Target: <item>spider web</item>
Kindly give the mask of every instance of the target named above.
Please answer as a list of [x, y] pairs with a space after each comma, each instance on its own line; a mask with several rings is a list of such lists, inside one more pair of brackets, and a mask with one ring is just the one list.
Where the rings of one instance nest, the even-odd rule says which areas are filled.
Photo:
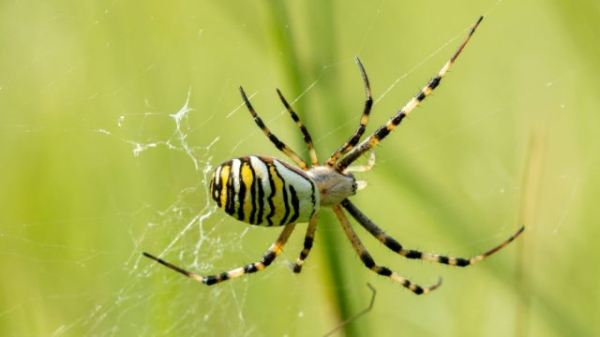
[[[5, 335], [100, 336], [125, 335], [191, 335], [220, 334], [242, 336], [322, 334], [334, 328], [338, 319], [330, 288], [342, 289], [359, 308], [366, 307], [370, 295], [361, 280], [373, 280], [349, 248], [316, 246], [301, 277], [290, 272], [284, 262], [296, 259], [304, 229], [300, 225], [283, 255], [267, 271], [208, 289], [142, 257], [145, 250], [184, 268], [206, 276], [256, 261], [278, 234], [276, 230], [245, 226], [224, 215], [209, 201], [208, 182], [214, 166], [227, 159], [247, 154], [269, 154], [281, 157], [249, 119], [232, 83], [245, 83], [258, 76], [256, 72], [239, 73], [239, 68], [252, 67], [256, 59], [225, 58], [222, 64], [247, 64], [228, 72], [225, 65], [217, 69], [226, 75], [212, 75], [209, 61], [186, 60], [171, 50], [207, 54], [222, 43], [214, 37], [223, 29], [239, 32], [232, 44], [242, 44], [258, 27], [237, 23], [244, 13], [216, 7], [219, 20], [198, 22], [182, 8], [170, 17], [183, 17], [185, 37], [178, 39], [168, 35], [148, 41], [150, 58], [114, 61], [114, 72], [127, 72], [122, 81], [106, 85], [94, 84], [102, 89], [65, 92], [67, 88], [85, 84], [89, 69], [84, 65], [112, 55], [105, 50], [125, 48], [130, 41], [121, 41], [101, 28], [128, 26], [118, 19], [128, 5], [116, 0], [96, 8], [71, 8], [47, 6], [52, 14], [36, 13], [42, 27], [53, 26], [56, 37], [67, 31], [74, 40], [96, 39], [84, 57], [60, 60], [65, 50], [84, 53], [65, 41], [54, 45], [39, 38], [33, 41], [34, 57], [10, 63], [11, 53], [0, 54], [1, 64], [16, 64], [0, 82], [0, 99], [17, 96], [16, 103], [2, 105], [9, 115], [0, 128], [6, 144], [19, 143], [24, 147], [3, 155], [8, 163], [15, 155], [29, 167], [48, 167], [50, 182], [34, 178], [46, 171], [32, 169], [26, 175], [36, 187], [20, 182], [24, 195], [47, 185], [49, 191], [34, 196], [45, 200], [72, 193], [73, 209], [58, 202], [46, 206], [39, 200], [28, 200], [24, 211], [7, 196], [3, 204], [29, 215], [7, 215], [0, 230], [0, 251], [14, 277], [3, 276], [0, 312], [0, 332]], [[367, 176], [369, 190], [356, 198], [376, 220], [385, 221], [391, 233], [449, 244], [434, 214], [463, 213], [480, 220], [487, 212], [499, 218], [497, 228], [481, 228], [478, 220], [466, 220], [464, 226], [477, 229], [453, 246], [443, 248], [454, 252], [473, 252], [505, 238], [515, 226], [510, 216], [499, 216], [497, 210], [517, 213], [523, 187], [515, 168], [503, 166], [504, 159], [512, 157], [491, 141], [489, 151], [500, 154], [459, 160], [460, 165], [444, 167], [457, 181], [438, 180], [422, 188], [436, 206], [423, 207], [411, 201], [415, 194], [388, 191], [391, 179], [396, 180], [398, 163], [410, 163], [427, 178], [444, 174], [426, 160], [453, 146], [471, 146], [459, 137], [462, 133], [490, 139], [509, 127], [500, 127], [487, 138], [477, 130], [500, 122], [513, 110], [525, 111], [526, 101], [540, 102], [554, 94], [553, 117], [569, 109], [575, 98], [563, 95], [590, 66], [561, 68], [557, 73], [538, 77], [516, 98], [503, 92], [506, 101], [480, 104], [477, 116], [430, 117], [431, 124], [402, 129], [403, 140], [378, 148], [377, 168]], [[464, 34], [469, 22], [425, 44], [409, 54], [407, 64], [376, 56], [389, 53], [372, 41], [393, 26], [395, 8], [386, 0], [369, 6], [365, 29], [347, 53], [317, 63], [318, 72], [306, 75], [299, 94], [288, 97], [294, 106], [307, 104], [334, 79], [341, 77], [361, 88], [353, 57], [397, 67], [388, 71], [366, 65], [376, 92], [374, 115], [367, 133], [382, 123], [435, 73]], [[381, 295], [379, 311], [375, 303], [373, 326], [401, 321], [413, 332], [434, 335], [438, 332], [418, 318], [425, 312], [445, 327], [452, 327], [451, 307], [440, 303], [457, 303], [458, 285], [478, 283], [459, 273], [425, 264], [406, 265], [370, 242], [378, 259], [423, 283], [442, 273], [456, 286], [446, 285], [449, 302], [434, 298], [416, 299], [383, 282], [374, 285], [380, 292], [398, 295], [415, 311], [404, 316]], [[569, 231], [583, 185], [585, 168], [594, 166], [590, 158], [581, 169], [558, 165], [552, 201], [561, 204], [544, 216], [550, 225], [536, 232], [551, 239]], [[297, 131], [271, 91], [277, 75], [267, 74], [265, 82], [255, 82], [246, 90], [269, 127], [295, 149], [302, 149], [301, 141], [285, 134]], [[347, 104], [353, 109], [338, 122], [328, 123], [324, 111], [299, 112], [302, 116], [319, 115], [309, 127], [321, 157], [345, 139], [359, 122], [361, 98]], [[325, 254], [345, 254], [363, 275], [345, 284], [327, 284], [320, 276]], [[173, 88], [147, 88], [142, 83], [158, 83], [175, 69], [170, 60], [179, 59], [197, 78], [180, 75]], [[375, 194], [401, 201], [404, 222], [400, 230], [393, 227], [388, 205], [370, 202]], [[90, 170], [100, 183], [91, 183], [84, 188], [60, 189], [63, 181], [88, 182], [72, 172]], [[31, 158], [23, 153], [41, 143], [51, 143], [57, 163], [42, 160], [42, 151]], [[503, 11], [516, 6], [498, 1], [485, 6], [495, 19], [508, 17]], [[158, 11], [143, 9], [142, 14], [160, 34], [165, 28]], [[121, 165], [132, 168], [120, 177], [95, 172]], [[31, 110], [47, 111], [56, 118], [13, 117]], [[469, 181], [484, 167], [496, 168], [489, 180]], [[430, 251], [437, 245], [412, 238], [408, 243]], [[84, 207], [74, 201], [88, 194], [102, 194], [102, 198], [88, 200]], [[19, 37], [4, 30], [8, 43], [22, 48]], [[77, 169], [62, 177], [55, 172], [76, 164]], [[46, 70], [45, 58], [55, 61], [56, 73]], [[434, 197], [441, 190], [454, 190], [451, 198]], [[61, 110], [76, 106], [77, 113], [61, 117]], [[393, 335], [393, 327], [380, 327], [379, 335]], [[28, 4], [17, 0], [12, 11], [29, 8]], [[25, 91], [27, 75], [39, 81]], [[571, 328], [576, 321], [567, 316], [561, 324]], [[539, 324], [545, 329], [561, 331], [551, 324]], [[488, 55], [469, 46], [467, 53]], [[450, 105], [453, 96], [450, 92], [442, 97]], [[286, 25], [293, 28], [296, 18], [290, 16]], [[527, 120], [537, 120], [542, 113], [532, 113]], [[248, 54], [267, 54], [257, 47]], [[336, 228], [318, 228], [322, 230], [340, 234]], [[483, 189], [468, 188], [478, 183], [486, 185]], [[95, 160], [109, 157], [112, 165]], [[431, 108], [443, 112], [443, 102]], [[101, 211], [90, 205], [107, 204]], [[275, 59], [267, 67], [276, 72]], [[89, 165], [78, 165], [78, 161], [95, 161]], [[500, 286], [496, 290], [502, 294], [509, 292]], [[507, 306], [498, 300], [497, 307]]]

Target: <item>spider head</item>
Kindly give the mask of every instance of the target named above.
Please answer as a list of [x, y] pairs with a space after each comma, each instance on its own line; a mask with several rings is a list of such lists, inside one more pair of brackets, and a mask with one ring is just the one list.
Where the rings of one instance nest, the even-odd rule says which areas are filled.
[[316, 166], [307, 171], [307, 173], [313, 180], [319, 190], [321, 206], [333, 206], [339, 204], [345, 199], [356, 194], [358, 185], [352, 173], [347, 172], [343, 173], [337, 171], [331, 167], [323, 166]]

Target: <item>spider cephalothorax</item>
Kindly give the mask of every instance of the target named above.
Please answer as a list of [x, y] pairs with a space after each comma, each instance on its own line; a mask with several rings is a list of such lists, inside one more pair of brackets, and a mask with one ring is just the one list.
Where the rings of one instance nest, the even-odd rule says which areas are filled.
[[308, 170], [307, 173], [315, 183], [320, 193], [320, 205], [327, 207], [338, 205], [344, 200], [356, 194], [357, 188], [357, 183], [353, 175], [349, 173], [340, 172], [329, 166], [315, 166]]
[[368, 171], [374, 164], [374, 154], [367, 165], [357, 167], [349, 166], [364, 154], [370, 151], [399, 125], [406, 116], [437, 88], [441, 81], [462, 51], [484, 17], [480, 17], [457, 50], [432, 80], [385, 124], [380, 127], [364, 140], [359, 142], [366, 128], [373, 103], [369, 81], [363, 66], [358, 58], [356, 60], [362, 75], [366, 93], [366, 101], [358, 129], [323, 165], [319, 163], [310, 135], [301, 121], [278, 89], [277, 94], [303, 134], [311, 161], [310, 166], [270, 131], [255, 111], [242, 88], [240, 90], [243, 100], [258, 126], [274, 145], [298, 165], [299, 169], [275, 158], [264, 156], [248, 156], [230, 160], [218, 166], [215, 170], [210, 185], [211, 196], [220, 208], [237, 219], [253, 225], [274, 226], [283, 226], [283, 231], [259, 261], [219, 274], [204, 277], [183, 269], [147, 253], [144, 255], [196, 281], [209, 285], [259, 271], [270, 265], [281, 252], [297, 223], [308, 221], [303, 250], [293, 267], [294, 272], [299, 272], [313, 245], [319, 209], [325, 207], [331, 208], [338, 219], [348, 239], [366, 267], [380, 275], [388, 277], [416, 294], [425, 294], [439, 287], [441, 280], [429, 287], [420, 287], [386, 267], [377, 265], [362, 243], [351, 226], [344, 209], [363, 227], [378, 240], [391, 250], [409, 259], [418, 259], [462, 267], [474, 264], [493, 254], [507, 245], [523, 232], [524, 226], [502, 243], [488, 251], [470, 258], [455, 258], [403, 248], [401, 244], [382, 230], [355, 206], [349, 199], [361, 186], [361, 182], [356, 180], [350, 171]]

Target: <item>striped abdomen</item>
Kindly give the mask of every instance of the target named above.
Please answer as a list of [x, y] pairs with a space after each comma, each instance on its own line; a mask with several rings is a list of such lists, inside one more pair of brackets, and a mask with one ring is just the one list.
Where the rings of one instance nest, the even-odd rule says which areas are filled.
[[215, 169], [210, 185], [210, 192], [213, 199], [217, 202], [218, 206], [237, 219], [254, 225], [273, 226], [278, 226], [301, 222], [307, 222], [318, 209], [319, 205], [319, 192], [313, 180], [304, 172], [274, 158], [259, 156], [248, 156], [230, 160], [222, 164]]

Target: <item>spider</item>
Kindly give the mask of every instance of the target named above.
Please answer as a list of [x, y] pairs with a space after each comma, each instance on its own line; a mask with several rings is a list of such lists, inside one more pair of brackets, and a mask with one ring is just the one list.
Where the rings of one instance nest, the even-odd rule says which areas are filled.
[[[377, 274], [387, 277], [416, 294], [426, 294], [441, 286], [441, 278], [436, 284], [426, 287], [420, 286], [384, 266], [378, 265], [363, 245], [346, 216], [344, 209], [366, 230], [389, 249], [408, 259], [420, 259], [454, 266], [465, 267], [479, 262], [505, 247], [523, 232], [524, 227], [520, 228], [504, 242], [485, 252], [470, 258], [449, 257], [405, 248], [396, 240], [388, 235], [356, 207], [348, 198], [353, 195], [366, 184], [355, 179], [352, 172], [370, 170], [376, 162], [372, 149], [395, 129], [409, 113], [433, 92], [460, 54], [482, 20], [483, 16], [473, 25], [462, 43], [433, 79], [384, 125], [359, 143], [367, 125], [373, 101], [369, 81], [365, 70], [358, 57], [356, 61], [362, 76], [366, 93], [366, 99], [360, 123], [355, 133], [321, 165], [318, 160], [310, 134], [281, 92], [277, 90], [279, 97], [286, 109], [301, 131], [311, 160], [310, 166], [269, 130], [252, 106], [241, 86], [240, 90], [242, 99], [257, 125], [275, 146], [300, 167], [296, 168], [276, 158], [264, 156], [247, 156], [230, 160], [216, 167], [210, 185], [210, 192], [217, 205], [230, 215], [249, 224], [267, 226], [283, 226], [283, 231], [259, 261], [215, 275], [203, 276], [190, 272], [145, 252], [143, 255], [185, 276], [203, 284], [211, 285], [259, 271], [269, 266], [282, 251], [297, 223], [308, 222], [302, 251], [292, 267], [294, 272], [299, 273], [312, 248], [318, 220], [317, 214], [320, 208], [330, 207], [339, 221], [347, 238], [365, 266]], [[372, 152], [367, 165], [355, 167], [349, 166], [367, 152]]]

